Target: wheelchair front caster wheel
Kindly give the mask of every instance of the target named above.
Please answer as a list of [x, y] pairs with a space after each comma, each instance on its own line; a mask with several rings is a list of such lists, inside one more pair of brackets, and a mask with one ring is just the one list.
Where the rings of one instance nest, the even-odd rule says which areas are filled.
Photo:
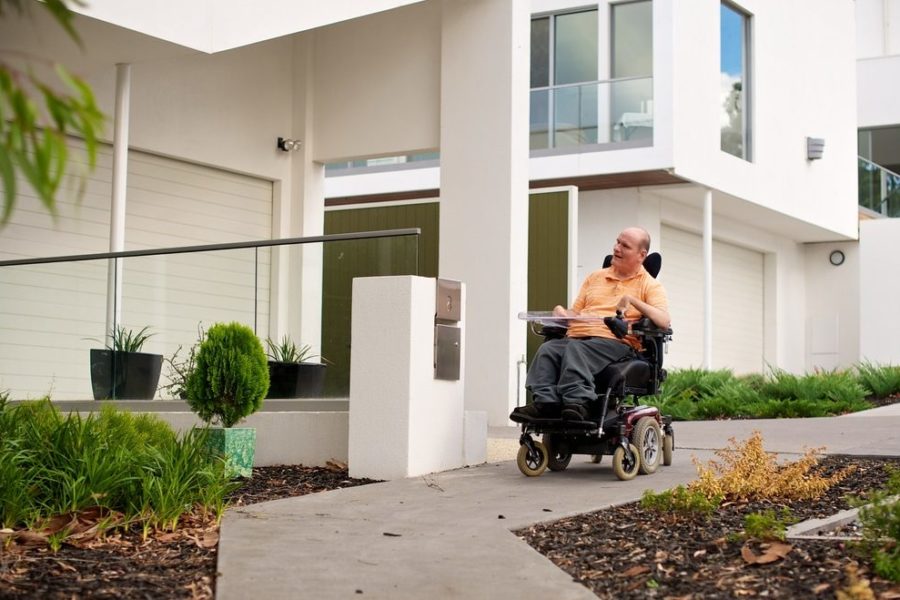
[[543, 441], [548, 453], [548, 468], [552, 471], [564, 471], [570, 463], [572, 456], [571, 452], [560, 452], [559, 440], [554, 436], [544, 435]]
[[616, 476], [621, 480], [625, 481], [634, 479], [638, 472], [640, 467], [640, 457], [637, 447], [633, 444], [629, 444], [629, 448], [631, 455], [631, 459], [627, 456], [624, 448], [620, 446], [615, 449], [612, 459], [613, 463], [613, 470]]
[[669, 466], [673, 463], [674, 440], [673, 436], [669, 435], [665, 435], [663, 439], [663, 443], [662, 464], [665, 466]]
[[637, 421], [632, 438], [634, 444], [638, 449], [640, 456], [640, 472], [643, 474], [652, 474], [657, 470], [661, 457], [662, 435], [661, 428], [654, 418], [650, 417], [642, 417]]
[[536, 441], [532, 443], [536, 451], [530, 452], [528, 446], [524, 444], [520, 446], [517, 456], [517, 465], [520, 471], [525, 475], [531, 477], [536, 477], [541, 475], [547, 469], [549, 460], [549, 454], [545, 445], [542, 442]]
[[601, 462], [603, 455], [601, 454], [595, 454], [590, 456], [590, 462], [594, 464], [598, 464]]

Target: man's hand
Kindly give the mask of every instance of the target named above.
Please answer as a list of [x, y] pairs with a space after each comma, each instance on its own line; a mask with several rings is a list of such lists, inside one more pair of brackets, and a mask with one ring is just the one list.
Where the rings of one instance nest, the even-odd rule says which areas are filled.
[[553, 315], [560, 317], [572, 317], [577, 316], [577, 313], [566, 308], [560, 305], [556, 305], [553, 310]]
[[629, 295], [623, 295], [617, 304], [617, 309], [623, 312], [631, 305], [642, 314], [651, 319], [656, 326], [662, 329], [668, 329], [671, 325], [671, 320], [667, 311], [655, 307]]

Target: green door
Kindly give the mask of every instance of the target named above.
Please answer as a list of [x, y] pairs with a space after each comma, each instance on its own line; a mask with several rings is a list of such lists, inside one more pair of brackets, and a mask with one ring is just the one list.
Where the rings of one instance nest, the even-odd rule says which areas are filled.
[[349, 395], [352, 280], [356, 277], [399, 275], [419, 275], [425, 277], [436, 277], [438, 269], [439, 211], [437, 202], [394, 206], [333, 210], [325, 212], [324, 233], [331, 234], [419, 227], [422, 231], [421, 236], [329, 243], [324, 246], [323, 257], [322, 355], [329, 361], [325, 384], [325, 395], [331, 397], [345, 397]]
[[[531, 194], [529, 208], [528, 267], [528, 311], [551, 310], [557, 305], [567, 306], [569, 217], [568, 193], [564, 191]], [[532, 333], [529, 326], [527, 341], [527, 360], [529, 365], [543, 338]]]

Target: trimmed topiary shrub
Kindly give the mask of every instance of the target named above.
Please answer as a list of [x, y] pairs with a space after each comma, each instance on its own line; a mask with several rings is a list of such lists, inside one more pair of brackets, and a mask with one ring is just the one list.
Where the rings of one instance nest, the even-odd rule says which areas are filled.
[[216, 324], [209, 329], [196, 354], [194, 370], [187, 381], [187, 404], [207, 423], [219, 422], [225, 428], [231, 427], [260, 408], [269, 386], [267, 358], [261, 342], [250, 328], [237, 322], [227, 324]]

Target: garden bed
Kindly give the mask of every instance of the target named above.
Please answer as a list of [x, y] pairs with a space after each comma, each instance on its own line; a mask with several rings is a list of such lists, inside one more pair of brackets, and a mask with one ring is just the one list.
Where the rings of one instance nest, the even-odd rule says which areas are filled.
[[[209, 599], [214, 597], [219, 526], [213, 521], [195, 516], [183, 521], [175, 533], [157, 533], [144, 540], [138, 527], [81, 544], [66, 543], [55, 553], [45, 546], [15, 545], [5, 550], [0, 544], [0, 599], [42, 598], [46, 599], [97, 598]], [[252, 477], [229, 496], [232, 507], [369, 483], [373, 480], [349, 478], [346, 469], [292, 466], [254, 468]]]
[[[791, 548], [784, 559], [765, 565], [749, 565], [740, 553], [744, 542], [731, 538], [743, 529], [743, 515], [783, 506], [770, 503], [731, 504], [720, 507], [709, 521], [678, 518], [647, 512], [635, 503], [531, 527], [516, 533], [602, 598], [721, 598], [726, 597], [833, 598], [836, 590], [848, 584], [848, 566], [857, 560], [846, 544], [839, 541], [787, 541]], [[214, 523], [192, 518], [174, 533], [154, 535], [144, 542], [139, 531], [132, 531], [80, 546], [65, 544], [57, 554], [46, 548], [24, 547], [0, 551], [0, 598], [179, 598], [206, 599], [214, 597], [218, 530]], [[348, 477], [346, 470], [298, 467], [258, 467], [249, 481], [231, 495], [232, 507], [367, 483], [371, 482]], [[858, 470], [819, 499], [785, 504], [798, 519], [827, 516], [847, 508], [846, 495], [862, 495], [885, 484], [885, 463], [900, 467], [900, 459], [877, 459], [833, 456], [822, 458], [822, 469], [828, 474], [850, 464], [858, 465]], [[860, 562], [859, 575], [869, 580], [876, 596], [884, 600], [900, 599], [900, 586], [872, 577], [869, 566]], [[756, 554], [764, 553], [758, 542], [749, 545]]]
[[[850, 585], [850, 573], [855, 567], [859, 577], [869, 580], [876, 597], [886, 600], [900, 598], [900, 585], [872, 576], [870, 565], [859, 559], [844, 540], [786, 540], [789, 549], [784, 557], [767, 564], [751, 564], [744, 555], [745, 541], [737, 537], [744, 529], [744, 515], [787, 508], [796, 519], [823, 518], [848, 508], [847, 495], [864, 496], [869, 490], [882, 488], [887, 480], [886, 463], [900, 468], [900, 459], [881, 459], [829, 456], [820, 461], [823, 473], [831, 474], [848, 465], [857, 465], [857, 470], [818, 499], [783, 503], [759, 502], [723, 504], [709, 519], [651, 512], [635, 503], [530, 527], [517, 532], [525, 541], [602, 598], [655, 598], [682, 599], [752, 597], [775, 598], [835, 598], [836, 591]], [[746, 546], [756, 557], [765, 554], [765, 546], [752, 540]]]

